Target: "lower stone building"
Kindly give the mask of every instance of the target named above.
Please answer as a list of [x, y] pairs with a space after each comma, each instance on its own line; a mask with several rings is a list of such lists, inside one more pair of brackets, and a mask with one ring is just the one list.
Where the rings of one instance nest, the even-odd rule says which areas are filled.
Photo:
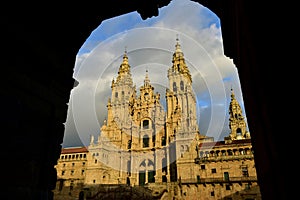
[[[150, 181], [142, 185], [130, 185], [130, 182], [124, 183], [118, 183], [118, 178], [117, 171], [102, 164], [95, 161], [94, 156], [85, 147], [71, 148], [63, 149], [59, 160], [56, 166], [58, 179], [56, 188], [54, 191], [54, 199], [58, 200], [63, 199], [72, 199], [81, 197], [88, 199], [159, 199], [164, 200], [176, 198], [177, 199], [227, 199], [238, 200], [242, 199], [253, 200], [261, 200], [259, 184], [258, 186], [254, 160], [254, 156], [250, 139], [239, 139], [237, 140], [227, 140], [215, 142], [208, 142], [200, 143], [195, 153], [195, 157], [187, 156], [190, 152], [185, 152], [183, 156], [177, 162], [180, 171], [184, 171], [175, 182], [170, 182], [161, 180], [157, 181]], [[107, 173], [100, 173], [96, 170], [103, 170], [104, 167]], [[115, 175], [111, 177], [110, 173]]]
[[86, 176], [86, 172], [88, 164], [89, 153], [87, 147], [71, 147], [62, 149], [60, 157], [55, 167], [57, 172], [57, 177], [56, 188], [54, 191], [54, 199], [59, 200], [65, 200], [77, 198], [79, 197], [80, 193], [84, 187], [84, 184]]

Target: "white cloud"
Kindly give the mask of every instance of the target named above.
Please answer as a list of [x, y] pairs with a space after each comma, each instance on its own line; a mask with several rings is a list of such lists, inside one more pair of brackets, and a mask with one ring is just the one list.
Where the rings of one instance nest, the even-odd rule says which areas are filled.
[[[169, 6], [160, 9], [160, 15], [144, 21], [140, 20], [135, 12], [105, 21], [93, 32], [93, 40], [88, 40], [82, 48], [82, 52], [92, 49], [89, 53], [79, 53], [75, 63], [74, 76], [80, 83], [72, 94], [73, 104], [72, 111], [78, 134], [82, 141], [86, 142], [90, 135], [98, 135], [103, 121], [107, 114], [106, 107], [107, 100], [110, 95], [110, 85], [113, 78], [117, 76], [117, 72], [126, 47], [128, 53], [129, 61], [134, 82], [139, 86], [143, 83], [146, 69], [148, 69], [151, 83], [160, 89], [162, 98], [164, 94], [164, 88], [168, 87], [167, 70], [171, 65], [172, 55], [175, 49], [177, 34], [193, 79], [194, 89], [196, 93], [199, 107], [199, 125], [201, 133], [214, 136], [219, 140], [228, 134], [227, 116], [230, 97], [230, 87], [234, 88], [236, 96], [243, 106], [238, 76], [232, 60], [224, 56], [221, 35], [218, 18], [206, 8], [188, 0], [173, 0]], [[68, 132], [68, 124], [66, 130], [66, 135], [77, 134]], [[114, 33], [113, 36], [102, 37], [108, 33]], [[64, 141], [65, 146], [72, 145]], [[96, 41], [97, 35], [100, 40]]]

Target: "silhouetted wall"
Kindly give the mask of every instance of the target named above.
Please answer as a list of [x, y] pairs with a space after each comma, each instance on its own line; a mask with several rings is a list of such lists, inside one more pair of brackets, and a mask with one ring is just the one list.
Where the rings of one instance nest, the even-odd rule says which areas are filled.
[[[128, 1], [116, 0], [92, 2], [88, 1], [66, 4], [58, 1], [28, 2], [8, 2], [1, 8], [6, 11], [1, 14], [1, 92], [1, 118], [3, 142], [2, 167], [1, 180], [4, 185], [2, 195], [3, 199], [34, 199], [49, 200], [53, 198], [51, 190], [55, 187], [56, 173], [53, 168], [59, 155], [64, 132], [64, 123], [66, 119], [70, 92], [74, 84], [72, 77], [76, 54], [89, 35], [103, 20], [133, 11], [138, 11], [143, 19], [158, 15], [158, 8], [168, 4], [169, 0], [134, 0]], [[287, 167], [281, 161], [284, 152], [282, 148], [286, 146], [277, 130], [282, 130], [279, 116], [282, 115], [282, 110], [277, 109], [281, 104], [278, 95], [278, 76], [284, 72], [275, 70], [277, 65], [283, 63], [284, 59], [280, 57], [280, 51], [274, 43], [273, 37], [277, 35], [276, 45], [284, 44], [280, 38], [282, 33], [279, 34], [277, 23], [279, 21], [278, 10], [283, 10], [283, 5], [274, 4], [270, 5], [262, 5], [261, 1], [221, 0], [197, 0], [203, 5], [208, 7], [220, 17], [222, 30], [225, 54], [229, 57], [233, 58], [239, 72], [248, 123], [252, 138], [258, 174], [263, 199], [287, 199]]]

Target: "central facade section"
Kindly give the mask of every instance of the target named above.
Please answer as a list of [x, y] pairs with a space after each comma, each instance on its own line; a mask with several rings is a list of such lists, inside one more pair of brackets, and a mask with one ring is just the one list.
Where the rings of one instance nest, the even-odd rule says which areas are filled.
[[197, 156], [196, 145], [205, 140], [213, 140], [200, 134], [197, 121], [196, 110], [196, 98], [192, 88], [192, 78], [179, 43], [177, 38], [171, 66], [166, 73], [169, 81], [169, 88], [166, 89], [165, 97], [166, 101], [166, 111], [160, 103], [160, 94], [155, 92], [148, 75], [148, 71], [145, 72], [144, 84], [139, 89], [139, 94], [132, 79], [127, 53], [126, 50], [123, 56], [123, 60], [119, 67], [118, 73], [116, 78], [112, 80], [111, 87], [111, 96], [107, 103], [107, 118], [104, 122], [96, 142], [92, 136], [88, 150], [92, 155], [89, 168], [86, 173], [86, 184], [115, 184], [144, 185], [150, 183], [174, 182], [182, 178], [189, 179], [195, 176], [193, 169], [194, 158]]

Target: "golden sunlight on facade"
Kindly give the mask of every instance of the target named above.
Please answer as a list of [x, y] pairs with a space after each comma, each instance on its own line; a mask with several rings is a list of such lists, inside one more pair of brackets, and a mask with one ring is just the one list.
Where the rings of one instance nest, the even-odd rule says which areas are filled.
[[223, 141], [214, 141], [214, 137], [208, 137], [200, 133], [197, 121], [196, 108], [196, 97], [192, 88], [192, 78], [179, 42], [177, 39], [171, 67], [166, 71], [169, 82], [169, 87], [164, 94], [166, 98], [166, 111], [160, 103], [160, 93], [155, 93], [147, 72], [145, 72], [144, 83], [137, 91], [132, 79], [131, 69], [126, 50], [116, 78], [111, 81], [111, 96], [107, 103], [107, 118], [102, 127], [98, 138], [91, 137], [90, 144], [86, 147], [63, 148], [56, 166], [58, 179], [56, 188], [53, 192], [55, 200], [64, 199], [159, 199], [163, 200], [172, 199], [230, 199], [234, 200], [238, 199], [257, 200], [261, 199], [260, 190], [258, 185], [250, 134], [247, 130], [247, 124], [233, 90], [231, 90], [231, 101], [229, 107], [229, 126], [231, 131]]

